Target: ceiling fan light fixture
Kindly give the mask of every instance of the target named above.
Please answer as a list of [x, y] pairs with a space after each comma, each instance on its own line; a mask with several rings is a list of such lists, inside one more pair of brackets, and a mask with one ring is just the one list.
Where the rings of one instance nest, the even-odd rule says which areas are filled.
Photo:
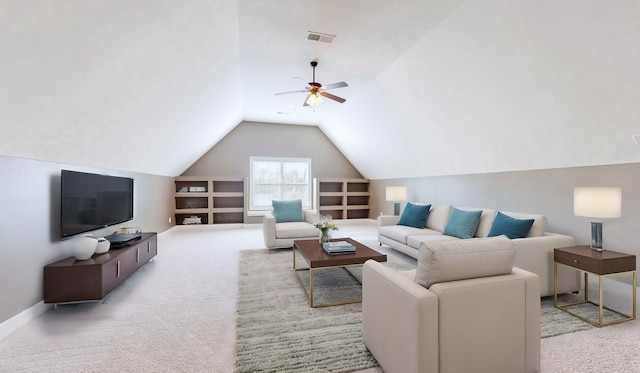
[[320, 104], [323, 100], [319, 95], [312, 93], [310, 93], [305, 102], [307, 105], [312, 106], [316, 106]]

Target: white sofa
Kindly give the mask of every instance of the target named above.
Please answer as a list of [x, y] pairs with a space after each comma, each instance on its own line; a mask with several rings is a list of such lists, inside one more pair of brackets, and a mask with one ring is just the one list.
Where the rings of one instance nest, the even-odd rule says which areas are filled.
[[[398, 272], [375, 261], [367, 261], [363, 267], [362, 311], [363, 315], [363, 341], [386, 373], [425, 373], [468, 372], [488, 373], [537, 372], [540, 367], [540, 308], [538, 276], [513, 266], [515, 251], [513, 244], [505, 236], [488, 239], [429, 243], [432, 249], [439, 245], [441, 250], [432, 252], [426, 260], [420, 258], [417, 270]], [[468, 270], [477, 260], [485, 263], [487, 267]]]
[[[540, 277], [540, 288], [541, 296], [553, 295], [554, 289], [553, 256], [553, 248], [573, 246], [575, 242], [574, 237], [546, 232], [547, 219], [543, 215], [500, 211], [504, 214], [517, 219], [534, 219], [534, 222], [526, 238], [512, 239], [517, 249], [515, 266], [534, 273]], [[448, 205], [432, 205], [424, 228], [419, 228], [397, 225], [400, 216], [381, 215], [378, 219], [378, 241], [408, 255], [417, 259], [420, 247], [423, 242], [458, 240], [458, 238], [442, 234], [447, 223], [452, 206]], [[558, 293], [579, 291], [580, 286], [579, 273], [568, 268], [558, 268]], [[468, 208], [455, 207], [461, 210], [483, 210], [474, 237], [487, 237], [489, 233], [497, 211], [490, 209]]]
[[293, 246], [293, 240], [314, 239], [318, 239], [320, 231], [313, 225], [319, 221], [319, 215], [317, 210], [303, 210], [304, 222], [282, 222], [276, 223], [276, 220], [272, 212], [265, 212], [263, 219], [263, 231], [265, 246], [270, 249], [283, 248], [289, 248]]

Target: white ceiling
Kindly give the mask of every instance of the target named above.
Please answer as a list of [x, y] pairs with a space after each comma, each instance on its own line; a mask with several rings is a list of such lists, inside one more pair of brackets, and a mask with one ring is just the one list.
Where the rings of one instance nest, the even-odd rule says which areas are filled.
[[[170, 176], [180, 174], [243, 120], [318, 125], [365, 177], [376, 179], [640, 162], [640, 148], [631, 138], [640, 134], [640, 74], [640, 3], [633, 0], [611, 2], [527, 1], [326, 0], [322, 1], [276, 0], [154, 0], [40, 1], [37, 6], [18, 0], [0, 1], [0, 105], [0, 155]], [[327, 100], [315, 110], [302, 106], [305, 93], [275, 96], [276, 92], [304, 89], [304, 81], [311, 81], [310, 60], [317, 60], [316, 81], [326, 84], [345, 80], [350, 85], [330, 92], [348, 100], [343, 105]], [[336, 35], [332, 44], [305, 41], [307, 30]]]

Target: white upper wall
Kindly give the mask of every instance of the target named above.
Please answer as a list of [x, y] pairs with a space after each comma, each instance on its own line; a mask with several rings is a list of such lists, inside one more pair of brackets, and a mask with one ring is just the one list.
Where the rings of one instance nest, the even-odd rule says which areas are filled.
[[640, 75], [636, 72], [640, 64], [640, 1], [599, 1], [504, 1], [466, 2], [373, 80], [365, 90], [322, 128], [363, 175], [373, 179], [550, 168], [640, 162], [640, 148], [631, 137], [640, 134]]
[[238, 50], [237, 4], [232, 1], [81, 1], [38, 1], [5, 0], [0, 3], [0, 69], [3, 77], [0, 86], [0, 154], [4, 155], [112, 169], [126, 170], [172, 176], [184, 170], [240, 122], [242, 117]]
[[[632, 141], [632, 135], [640, 135], [640, 74], [640, 2], [633, 0], [602, 1], [510, 0], [475, 1], [449, 0], [328, 0], [312, 3], [295, 0], [151, 0], [41, 1], [1, 0], [0, 7], [0, 130], [0, 155], [170, 176], [180, 175], [243, 120], [318, 125], [365, 178], [377, 179], [640, 162], [640, 147]], [[330, 92], [347, 99], [344, 105], [328, 100], [315, 110], [301, 107], [306, 93], [278, 96], [274, 92], [302, 89], [311, 78], [310, 60], [319, 60], [315, 80], [326, 84], [345, 80], [350, 86]], [[331, 45], [303, 40], [307, 30], [338, 35]]]

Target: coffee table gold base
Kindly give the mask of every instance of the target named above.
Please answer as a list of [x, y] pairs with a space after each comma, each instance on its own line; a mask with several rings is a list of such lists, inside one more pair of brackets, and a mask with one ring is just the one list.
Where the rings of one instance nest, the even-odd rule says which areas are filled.
[[[617, 324], [636, 319], [636, 271], [630, 271], [633, 276], [632, 292], [633, 304], [633, 314], [631, 315], [627, 314], [603, 305], [603, 278], [608, 275], [596, 275], [599, 279], [599, 298], [598, 303], [589, 300], [589, 289], [588, 276], [589, 272], [570, 266], [562, 264], [563, 263], [554, 262], [554, 307], [570, 314], [594, 326], [599, 327]], [[584, 273], [585, 293], [585, 300], [559, 305], [557, 298], [557, 272], [558, 264], [560, 264], [573, 269], [582, 271]], [[593, 304], [599, 308], [597, 322], [575, 313], [568, 309], [570, 307], [587, 303]], [[607, 323], [603, 322], [603, 310], [608, 310], [624, 318], [616, 320]], [[623, 272], [612, 274], [613, 275], [617, 275]]]
[[[343, 269], [361, 285], [361, 281], [348, 270], [348, 268], [355, 267], [362, 267], [362, 264], [354, 265], [345, 265], [315, 268], [296, 268], [296, 254], [297, 248], [293, 247], [293, 269], [296, 275], [298, 282], [307, 296], [310, 307], [315, 308], [326, 307], [350, 304], [361, 303], [361, 299], [336, 302], [333, 303], [315, 304], [313, 290], [314, 289], [313, 284], [314, 273], [318, 271], [330, 269], [341, 268]], [[297, 273], [300, 271], [309, 271], [309, 290], [305, 287], [299, 274]]]

